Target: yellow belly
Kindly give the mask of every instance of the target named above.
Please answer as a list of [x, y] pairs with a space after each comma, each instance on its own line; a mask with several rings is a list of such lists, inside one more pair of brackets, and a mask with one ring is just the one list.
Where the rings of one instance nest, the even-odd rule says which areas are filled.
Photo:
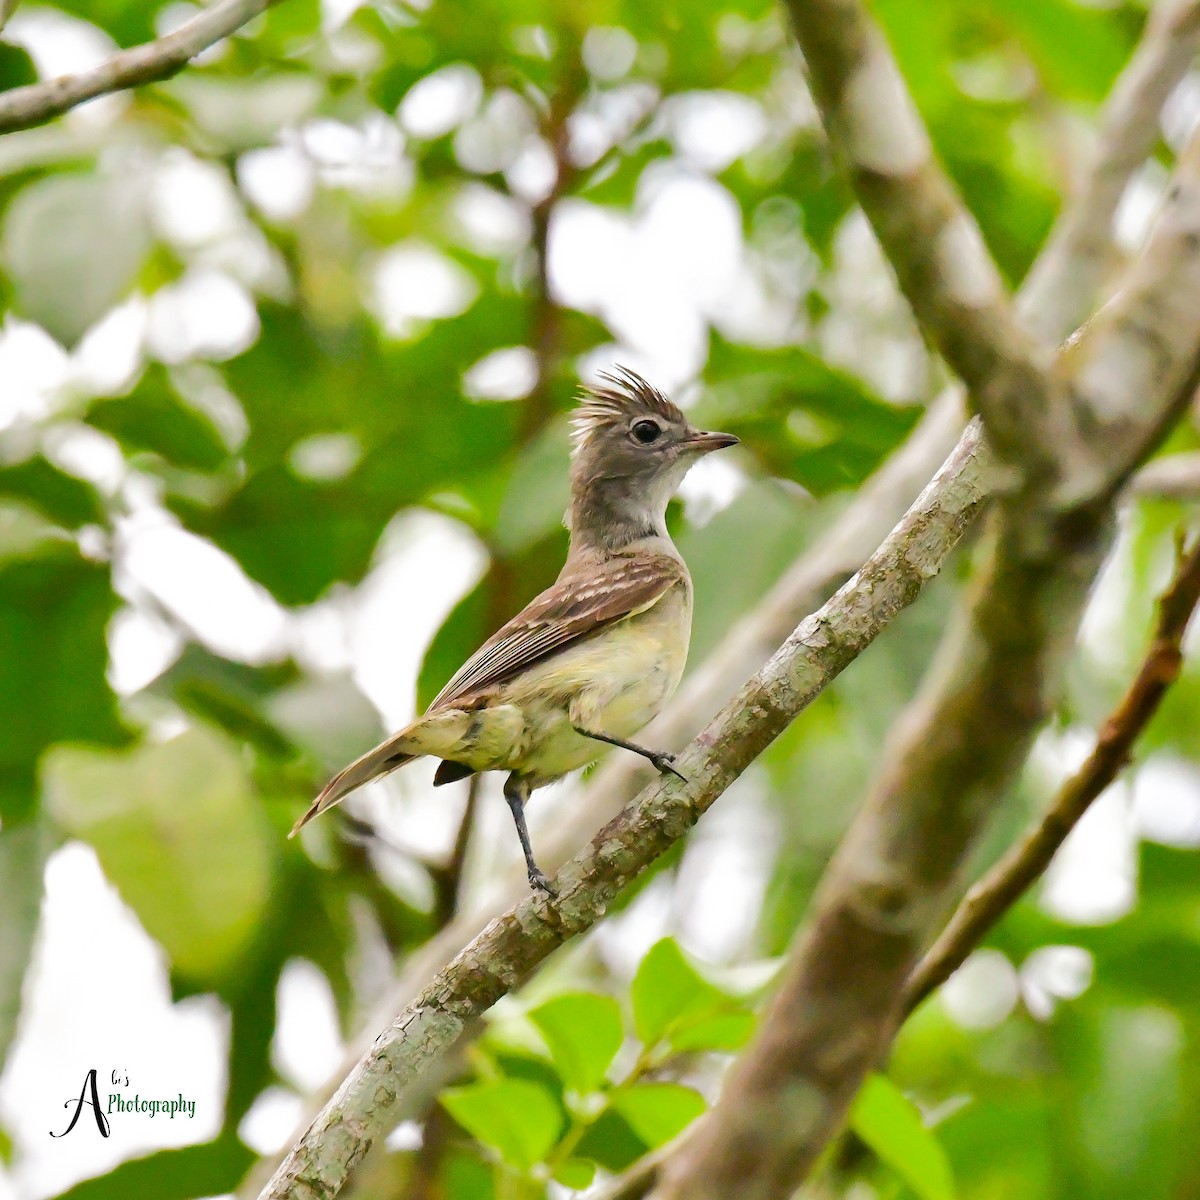
[[537, 787], [597, 759], [609, 746], [575, 733], [574, 725], [629, 740], [659, 712], [676, 689], [685, 666], [690, 630], [690, 596], [682, 587], [664, 597], [653, 608], [614, 625], [594, 637], [568, 647], [501, 687], [488, 709], [470, 715], [476, 720], [475, 751], [458, 759], [480, 770], [516, 770], [528, 775]]

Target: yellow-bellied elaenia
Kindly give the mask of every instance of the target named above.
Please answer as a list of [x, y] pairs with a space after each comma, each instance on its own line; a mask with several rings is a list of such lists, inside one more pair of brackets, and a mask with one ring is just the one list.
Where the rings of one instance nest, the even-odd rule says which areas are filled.
[[360, 786], [422, 755], [440, 757], [435, 785], [491, 769], [511, 772], [503, 788], [516, 824], [532, 886], [551, 891], [532, 854], [522, 809], [530, 791], [594, 760], [606, 742], [641, 754], [663, 771], [672, 771], [672, 756], [627, 741], [662, 709], [682, 675], [690, 637], [692, 592], [688, 571], [665, 529], [665, 506], [689, 468], [705, 453], [737, 443], [733, 435], [697, 431], [667, 397], [633, 372], [619, 367], [585, 395], [575, 419], [576, 441], [571, 471], [570, 550], [558, 580], [480, 647], [444, 687], [424, 715], [333, 777], [292, 832]]

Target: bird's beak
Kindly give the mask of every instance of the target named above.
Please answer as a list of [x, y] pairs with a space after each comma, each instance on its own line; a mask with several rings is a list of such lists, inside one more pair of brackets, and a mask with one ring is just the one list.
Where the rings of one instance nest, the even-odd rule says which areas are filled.
[[699, 453], [706, 453], [738, 444], [740, 439], [734, 435], [720, 432], [711, 432], [693, 431], [686, 440], [685, 444], [687, 448]]

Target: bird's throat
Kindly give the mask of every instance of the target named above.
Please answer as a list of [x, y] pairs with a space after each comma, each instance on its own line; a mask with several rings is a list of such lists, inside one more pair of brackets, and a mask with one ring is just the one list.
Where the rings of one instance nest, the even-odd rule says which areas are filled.
[[612, 552], [648, 538], [667, 537], [665, 519], [666, 497], [647, 495], [645, 487], [639, 487], [636, 481], [623, 478], [593, 480], [577, 492], [572, 501], [569, 523], [572, 549], [592, 548]]

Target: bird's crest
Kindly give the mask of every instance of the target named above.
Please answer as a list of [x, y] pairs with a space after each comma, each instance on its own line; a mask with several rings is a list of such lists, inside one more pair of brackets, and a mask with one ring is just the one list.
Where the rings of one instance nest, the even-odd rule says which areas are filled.
[[684, 414], [667, 396], [631, 369], [617, 365], [610, 371], [599, 371], [600, 384], [582, 388], [579, 406], [572, 420], [573, 437], [576, 455], [597, 431], [627, 422], [631, 417], [642, 414], [659, 417], [673, 423], [684, 422]]

